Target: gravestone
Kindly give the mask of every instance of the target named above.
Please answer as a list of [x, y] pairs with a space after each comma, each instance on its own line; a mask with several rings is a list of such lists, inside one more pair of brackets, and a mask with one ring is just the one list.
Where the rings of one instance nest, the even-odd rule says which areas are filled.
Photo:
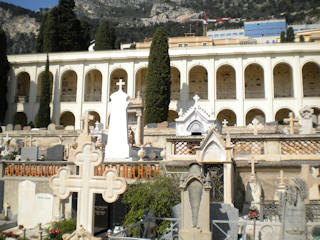
[[43, 224], [51, 222], [53, 218], [53, 196], [52, 194], [44, 193], [37, 193], [35, 196], [35, 207], [34, 212], [35, 217], [34, 221], [35, 227], [38, 223], [42, 223]]
[[47, 151], [46, 160], [49, 161], [60, 161], [64, 160], [64, 145], [55, 145], [55, 146], [48, 148]]
[[11, 124], [7, 124], [6, 129], [6, 131], [12, 131], [13, 129], [13, 125]]
[[36, 193], [36, 184], [31, 181], [27, 180], [19, 183], [18, 192], [18, 225], [22, 225], [26, 228], [31, 228], [35, 227], [40, 223], [44, 224], [48, 223], [52, 221], [53, 199], [53, 195], [46, 193]]
[[301, 116], [300, 122], [301, 126], [300, 130], [300, 134], [311, 134], [315, 133], [315, 129], [313, 129], [312, 117], [315, 110], [308, 106], [304, 106], [299, 112]]
[[128, 123], [127, 110], [129, 102], [129, 97], [122, 89], [122, 85], [125, 85], [121, 78], [117, 85], [119, 86], [119, 90], [110, 96], [111, 100], [110, 105], [110, 121], [108, 135], [108, 139], [107, 144], [105, 148], [105, 161], [110, 161], [117, 160], [117, 161], [121, 159], [127, 161], [133, 159], [129, 159], [129, 148], [130, 150], [128, 139]]
[[187, 175], [182, 177], [180, 181], [181, 199], [182, 206], [181, 229], [179, 233], [179, 239], [188, 240], [208, 240], [212, 239], [212, 234], [210, 230], [210, 199], [211, 181], [209, 175], [205, 177], [202, 175], [200, 165], [198, 164], [192, 164]]
[[75, 127], [71, 125], [67, 126], [66, 126], [64, 130], [69, 131], [74, 131], [75, 129]]
[[28, 160], [31, 161], [37, 161], [38, 157], [38, 147], [22, 147], [21, 152], [21, 160], [24, 161]]
[[16, 124], [14, 127], [15, 132], [17, 130], [22, 130], [22, 126], [20, 124]]
[[56, 129], [56, 125], [53, 123], [51, 123], [49, 124], [47, 129], [49, 130], [47, 131], [55, 131]]
[[18, 155], [21, 155], [21, 150], [24, 145], [24, 143], [22, 139], [17, 139], [16, 141], [17, 147], [17, 151]]
[[5, 132], [6, 130], [6, 126], [0, 126], [1, 130], [1, 132]]
[[[239, 210], [231, 205], [232, 204], [216, 203], [213, 204], [211, 204], [210, 213], [212, 221], [217, 220], [225, 220], [230, 222], [228, 223], [216, 223], [228, 236], [231, 239], [237, 239], [238, 233], [238, 232]], [[214, 224], [213, 227], [212, 233], [214, 237], [213, 239], [218, 240], [222, 239], [221, 240], [225, 239], [225, 236]]]
[[26, 228], [29, 228], [34, 227], [33, 224], [33, 217], [35, 213], [34, 205], [35, 201], [35, 196], [36, 184], [31, 181], [27, 180], [19, 183], [18, 192], [18, 225], [22, 225]]
[[307, 197], [307, 185], [302, 179], [298, 178], [292, 178], [293, 184], [289, 185], [288, 189], [283, 194], [280, 199], [281, 199], [281, 206], [283, 210], [282, 223], [282, 228], [281, 226], [282, 234], [282, 239], [289, 240], [300, 240], [307, 239], [306, 214], [306, 209], [304, 201]]
[[23, 129], [23, 131], [30, 131], [31, 130], [31, 126], [24, 126]]

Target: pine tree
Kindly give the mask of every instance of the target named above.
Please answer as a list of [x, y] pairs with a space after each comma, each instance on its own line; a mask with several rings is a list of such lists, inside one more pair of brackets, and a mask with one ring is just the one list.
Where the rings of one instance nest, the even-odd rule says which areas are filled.
[[1, 95], [0, 102], [0, 123], [4, 123], [3, 122], [8, 105], [6, 97], [7, 93], [7, 87], [8, 75], [10, 67], [9, 63], [7, 59], [7, 42], [5, 33], [0, 27], [0, 97]]
[[152, 42], [149, 55], [148, 64], [148, 68], [146, 80], [145, 120], [145, 124], [152, 123], [157, 123], [162, 122], [167, 120], [168, 116], [168, 111], [170, 100], [170, 87], [171, 83], [170, 78], [170, 59], [168, 51], [168, 36], [166, 31], [163, 27], [159, 27], [153, 36]]
[[46, 63], [45, 72], [41, 81], [41, 88], [40, 105], [37, 116], [36, 121], [36, 126], [39, 128], [47, 127], [50, 123], [50, 103], [51, 99], [50, 92], [50, 84], [49, 65], [49, 58], [47, 54], [47, 59]]
[[94, 49], [97, 50], [102, 50], [115, 49], [115, 44], [116, 40], [115, 31], [109, 24], [107, 20], [102, 20], [99, 26], [96, 34], [95, 45]]

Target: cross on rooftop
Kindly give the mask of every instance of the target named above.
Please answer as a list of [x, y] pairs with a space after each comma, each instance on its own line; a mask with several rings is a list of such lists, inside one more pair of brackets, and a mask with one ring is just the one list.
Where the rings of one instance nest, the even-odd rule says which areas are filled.
[[222, 121], [223, 127], [227, 127], [228, 121], [225, 119]]
[[263, 129], [263, 125], [260, 123], [258, 119], [254, 118], [252, 122], [252, 124], [251, 122], [248, 126], [248, 128], [253, 129], [253, 133], [254, 135], [258, 135], [258, 130], [259, 130]]
[[285, 118], [283, 121], [285, 122], [283, 123], [289, 123], [289, 130], [291, 135], [294, 134], [294, 123], [299, 121], [299, 119], [298, 118], [294, 118], [293, 112], [290, 112], [289, 114], [289, 118]]
[[79, 175], [71, 175], [71, 170], [67, 167], [63, 167], [58, 170], [57, 174], [50, 178], [49, 184], [55, 195], [62, 199], [66, 199], [70, 196], [72, 192], [78, 192], [77, 229], [78, 231], [82, 225], [84, 229], [91, 234], [93, 234], [94, 222], [93, 224], [94, 202], [94, 194], [98, 193], [102, 194], [104, 200], [109, 203], [115, 202], [121, 194], [125, 191], [127, 186], [124, 178], [119, 178], [116, 169], [109, 168], [104, 172], [103, 176], [94, 176], [95, 167], [102, 163], [102, 153], [100, 150], [96, 150], [94, 144], [90, 142], [87, 142], [82, 145], [82, 149], [78, 149], [74, 155], [74, 161], [77, 166], [79, 166]]
[[200, 98], [198, 95], [195, 95], [193, 98], [195, 102], [196, 106], [197, 105]]
[[122, 86], [126, 85], [125, 84], [125, 82], [123, 82], [123, 79], [120, 79], [118, 83], [115, 84], [119, 86], [119, 90], [123, 91], [122, 90]]

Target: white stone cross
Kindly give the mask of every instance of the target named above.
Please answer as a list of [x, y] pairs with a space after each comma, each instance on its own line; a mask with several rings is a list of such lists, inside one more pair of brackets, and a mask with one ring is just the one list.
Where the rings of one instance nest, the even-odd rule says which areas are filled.
[[253, 129], [253, 133], [254, 135], [258, 135], [258, 130], [259, 130], [263, 129], [263, 125], [260, 123], [258, 119], [254, 118], [252, 122], [252, 124], [251, 122], [248, 126], [248, 128]]
[[91, 234], [93, 234], [94, 224], [94, 218], [93, 214], [94, 212], [95, 194], [100, 192], [106, 202], [111, 203], [117, 200], [120, 194], [122, 194], [126, 189], [127, 185], [125, 179], [118, 176], [117, 171], [114, 169], [109, 168], [104, 172], [103, 176], [94, 176], [95, 167], [101, 164], [103, 160], [101, 151], [95, 148], [94, 144], [90, 142], [87, 142], [82, 145], [82, 149], [76, 151], [74, 155], [75, 164], [79, 167], [79, 175], [71, 175], [71, 172], [69, 168], [65, 167], [60, 168], [56, 175], [50, 178], [49, 184], [55, 194], [62, 199], [66, 199], [70, 196], [72, 192], [78, 192], [77, 219], [77, 230], [79, 230], [82, 225], [85, 230]]
[[123, 91], [122, 90], [122, 86], [126, 85], [125, 84], [125, 82], [123, 82], [123, 79], [120, 79], [118, 83], [115, 84], [119, 86], [119, 90]]
[[197, 105], [199, 100], [200, 100], [200, 97], [197, 95], [196, 94], [193, 98], [195, 102], [195, 105]]
[[225, 119], [222, 121], [223, 127], [227, 127], [228, 121]]
[[298, 118], [294, 118], [293, 113], [294, 112], [290, 112], [289, 114], [289, 118], [285, 118], [283, 121], [285, 122], [283, 123], [289, 123], [289, 128], [291, 136], [293, 133], [294, 135], [294, 123], [299, 121], [299, 119]]

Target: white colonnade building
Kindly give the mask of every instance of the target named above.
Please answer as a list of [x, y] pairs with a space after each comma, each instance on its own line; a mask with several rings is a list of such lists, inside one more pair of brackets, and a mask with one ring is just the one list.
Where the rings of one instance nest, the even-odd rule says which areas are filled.
[[[320, 114], [320, 43], [283, 43], [270, 45], [266, 44], [169, 48], [171, 62], [171, 99], [169, 115], [169, 121], [176, 117], [181, 108], [185, 110], [194, 103], [192, 98], [196, 93], [200, 98], [199, 103], [201, 107], [221, 121], [226, 119], [229, 125], [244, 126], [258, 116], [264, 122], [281, 121], [292, 111], [296, 116], [303, 106], [308, 105], [314, 108], [316, 116]], [[81, 117], [87, 110], [106, 126], [108, 122], [110, 95], [117, 90], [117, 82], [121, 79], [125, 81], [124, 91], [132, 98], [136, 98], [139, 91], [144, 97], [145, 81], [147, 70], [149, 49], [100, 51], [90, 52], [65, 52], [49, 54], [51, 80], [52, 84], [52, 121], [57, 124], [65, 125], [74, 125], [76, 129], [80, 128]], [[46, 54], [27, 54], [25, 55], [9, 55], [8, 59], [11, 64], [11, 70], [8, 89], [8, 99], [9, 107], [6, 118], [6, 123], [23, 124], [34, 122], [38, 111], [42, 76], [45, 70]], [[135, 114], [129, 116], [129, 121], [135, 122]]]

